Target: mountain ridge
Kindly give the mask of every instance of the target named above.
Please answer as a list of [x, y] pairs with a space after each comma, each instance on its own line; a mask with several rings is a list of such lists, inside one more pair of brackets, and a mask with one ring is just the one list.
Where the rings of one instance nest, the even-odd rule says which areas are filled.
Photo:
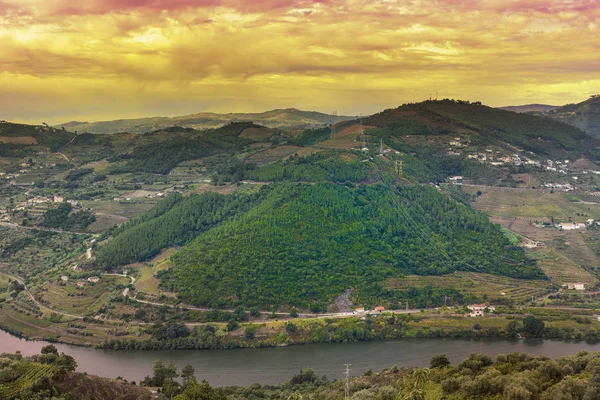
[[537, 112], [547, 112], [561, 107], [562, 106], [549, 105], [545, 104], [533, 103], [534, 104], [529, 104], [513, 106], [509, 106], [497, 107], [499, 109], [520, 113]]
[[252, 121], [270, 128], [287, 128], [300, 129], [340, 122], [357, 118], [353, 116], [332, 115], [315, 111], [306, 111], [295, 108], [282, 108], [256, 113], [225, 113], [203, 112], [171, 117], [165, 117], [157, 116], [140, 118], [87, 122], [72, 121], [56, 125], [56, 127], [98, 134], [122, 132], [135, 133], [144, 133], [177, 125], [188, 128], [201, 129], [217, 128], [234, 121], [239, 120]]

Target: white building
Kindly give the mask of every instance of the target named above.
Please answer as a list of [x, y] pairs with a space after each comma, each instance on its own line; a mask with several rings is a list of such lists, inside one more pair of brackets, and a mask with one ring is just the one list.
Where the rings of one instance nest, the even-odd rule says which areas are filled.
[[582, 223], [561, 223], [557, 226], [562, 230], [569, 230], [584, 229], [586, 226], [586, 224]]
[[490, 311], [495, 311], [496, 307], [494, 306], [489, 306], [485, 304], [481, 303], [483, 304], [473, 304], [467, 305], [467, 308], [470, 310], [475, 312], [478, 311], [485, 312], [483, 311], [487, 308]]
[[585, 289], [585, 284], [583, 283], [567, 283], [562, 286], [565, 287], [565, 285], [568, 290], [577, 290], [584, 291]]

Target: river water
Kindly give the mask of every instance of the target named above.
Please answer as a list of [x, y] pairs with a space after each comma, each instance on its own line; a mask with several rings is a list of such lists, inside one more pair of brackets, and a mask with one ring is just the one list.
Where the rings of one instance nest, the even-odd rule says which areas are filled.
[[[193, 350], [119, 351], [101, 350], [61, 344], [56, 344], [57, 349], [74, 357], [78, 363], [78, 371], [111, 378], [121, 376], [129, 380], [139, 380], [151, 373], [151, 365], [157, 358], [166, 363], [173, 360], [180, 370], [186, 363], [193, 366], [199, 379], [207, 379], [213, 386], [248, 385], [253, 383], [272, 384], [284, 382], [303, 368], [313, 368], [319, 376], [324, 375], [331, 379], [341, 377], [346, 363], [351, 363], [352, 374], [360, 375], [369, 369], [377, 371], [394, 366], [427, 366], [432, 357], [441, 354], [446, 354], [454, 365], [472, 353], [483, 353], [492, 356], [514, 352], [523, 352], [547, 356], [552, 358], [571, 355], [581, 350], [600, 351], [600, 343], [574, 342], [535, 339], [517, 340], [495, 339], [432, 339], [406, 339], [391, 341], [302, 345], [276, 348], [220, 350]], [[24, 341], [0, 330], [0, 352], [14, 352], [19, 350], [25, 355], [37, 354], [46, 342]]]

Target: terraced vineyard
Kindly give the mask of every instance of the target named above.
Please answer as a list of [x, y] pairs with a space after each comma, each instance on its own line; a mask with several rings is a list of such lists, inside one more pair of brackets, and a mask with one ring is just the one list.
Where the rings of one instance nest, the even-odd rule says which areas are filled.
[[407, 290], [411, 287], [421, 288], [430, 285], [434, 287], [447, 288], [458, 288], [465, 293], [472, 294], [482, 299], [486, 297], [490, 303], [497, 299], [510, 299], [516, 302], [521, 302], [532, 298], [541, 296], [551, 291], [552, 285], [550, 281], [536, 280], [524, 280], [479, 273], [469, 272], [458, 272], [450, 275], [438, 276], [420, 276], [412, 275], [401, 278], [392, 278], [387, 280], [385, 287], [389, 289], [400, 290]]
[[538, 219], [542, 220], [554, 217], [556, 222], [567, 222], [569, 217], [575, 218], [580, 215], [584, 215], [583, 220], [589, 218], [600, 219], [600, 209], [578, 201], [578, 198], [573, 195], [559, 192], [552, 193], [548, 190], [501, 188], [470, 186], [465, 185], [464, 190], [470, 194], [482, 189], [483, 193], [473, 206], [478, 210], [491, 215], [508, 218], [516, 217]]
[[546, 248], [530, 254], [532, 257], [537, 259], [538, 265], [551, 280], [553, 282], [559, 285], [570, 282], [577, 282], [586, 283], [588, 286], [594, 284], [596, 280], [589, 272], [583, 269], [569, 258], [562, 254], [551, 248]]
[[57, 310], [77, 315], [93, 315], [108, 301], [112, 294], [121, 292], [122, 288], [129, 283], [127, 278], [108, 276], [103, 276], [99, 282], [95, 284], [91, 284], [84, 280], [84, 287], [78, 287], [74, 280], [64, 283], [51, 282], [47, 284], [41, 289], [36, 290], [34, 294], [38, 300], [42, 301], [50, 307]]
[[16, 380], [0, 385], [0, 398], [5, 399], [9, 399], [13, 398], [23, 391], [28, 389], [37, 381], [41, 378], [51, 376], [56, 371], [56, 367], [52, 365], [35, 363], [27, 362], [29, 363], [19, 363], [15, 368], [20, 375]]

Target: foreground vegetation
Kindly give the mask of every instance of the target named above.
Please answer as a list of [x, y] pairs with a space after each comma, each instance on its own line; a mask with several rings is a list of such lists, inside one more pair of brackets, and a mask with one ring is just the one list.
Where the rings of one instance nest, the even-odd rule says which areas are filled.
[[[600, 396], [600, 352], [590, 353], [583, 351], [572, 356], [555, 359], [521, 353], [499, 354], [493, 359], [487, 355], [474, 354], [454, 366], [444, 354], [431, 358], [430, 368], [392, 367], [381, 372], [366, 371], [364, 375], [351, 377], [347, 386], [342, 379], [332, 381], [316, 375], [312, 369], [303, 370], [286, 382], [278, 385], [264, 385], [256, 384], [246, 387], [213, 388], [205, 381], [198, 382], [193, 367], [186, 365], [180, 372], [172, 362], [165, 364], [158, 359], [152, 366], [152, 375], [140, 381], [138, 386], [123, 379], [111, 380], [74, 372], [77, 361], [63, 354], [59, 355], [53, 345], [42, 348], [42, 354], [26, 358], [18, 354], [1, 354], [0, 359], [0, 392], [4, 399], [34, 400], [48, 398], [59, 400], [86, 398], [91, 400], [111, 398], [134, 399], [216, 400], [259, 399], [339, 399], [347, 396], [353, 400], [438, 399], [456, 400], [461, 399], [550, 400], [594, 400]], [[153, 396], [147, 387], [156, 388], [157, 395]]]

